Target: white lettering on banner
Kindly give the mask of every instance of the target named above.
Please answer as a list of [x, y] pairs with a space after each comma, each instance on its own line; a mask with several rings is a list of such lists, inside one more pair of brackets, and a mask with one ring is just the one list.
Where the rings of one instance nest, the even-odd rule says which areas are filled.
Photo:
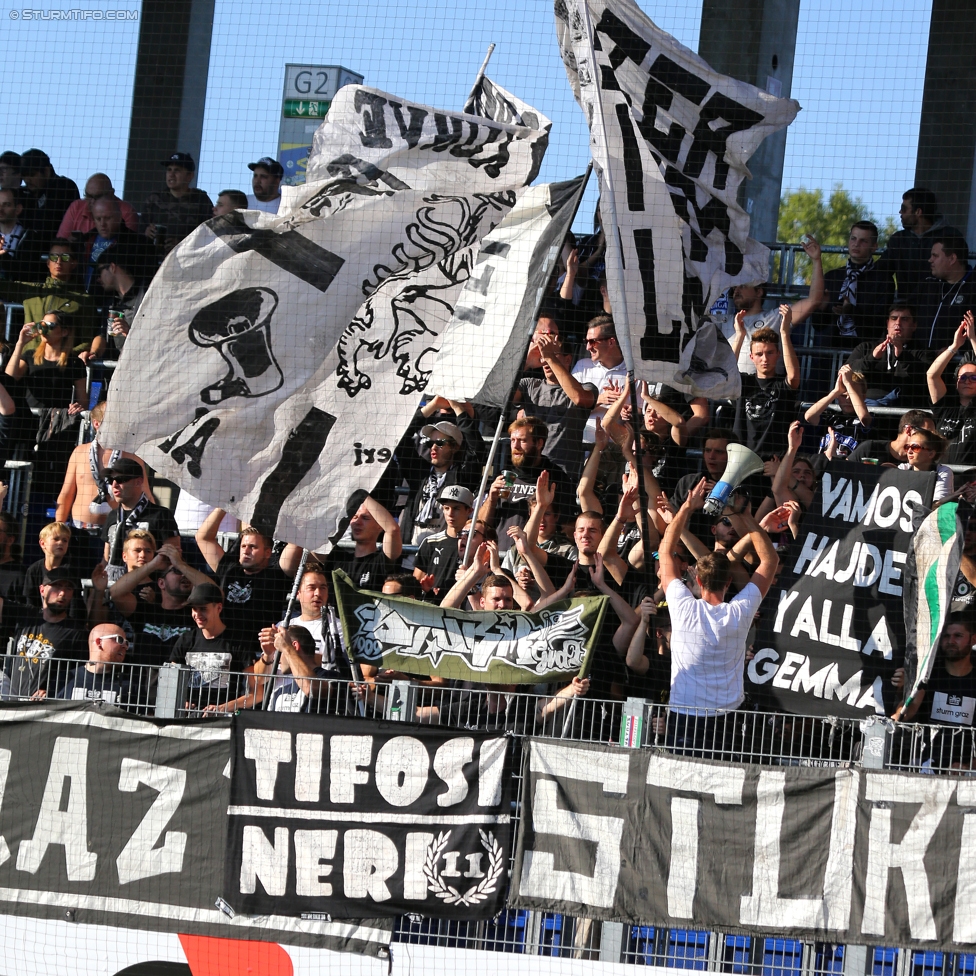
[[864, 484], [852, 482], [846, 477], [837, 477], [828, 471], [824, 473], [822, 480], [822, 516], [830, 518], [838, 518], [850, 524], [875, 525], [881, 528], [891, 528], [897, 520], [900, 530], [910, 534], [913, 530], [913, 517], [915, 509], [922, 505], [922, 496], [913, 489], [901, 493], [897, 486], [889, 485], [882, 489], [880, 485], [875, 485], [868, 496], [864, 497]]
[[786, 771], [761, 772], [757, 790], [757, 809], [752, 894], [742, 896], [740, 902], [740, 924], [757, 926], [826, 928], [840, 931], [847, 928], [850, 922], [856, 813], [859, 777], [855, 770], [840, 770], [835, 773], [833, 806], [829, 847], [822, 897], [802, 898], [780, 898], [779, 891], [781, 864], [781, 841], [785, 800]]
[[[796, 637], [803, 634], [813, 641], [843, 648], [869, 656], [875, 651], [880, 651], [886, 660], [892, 660], [893, 648], [885, 616], [881, 615], [864, 645], [850, 631], [854, 621], [854, 605], [845, 603], [841, 604], [839, 628], [838, 632], [831, 632], [831, 617], [835, 617], [833, 626], [838, 626], [833, 600], [823, 600], [819, 607], [819, 616], [813, 595], [806, 597], [790, 624], [787, 617], [798, 596], [799, 592], [782, 590], [773, 629], [773, 633], [781, 633], [789, 626], [789, 636]], [[900, 561], [904, 563], [904, 554], [891, 551], [890, 555], [902, 557]]]
[[957, 788], [956, 803], [964, 811], [958, 863], [954, 912], [953, 941], [964, 944], [976, 943], [976, 808], [976, 783], [960, 781]]
[[430, 762], [427, 750], [419, 739], [409, 736], [398, 736], [387, 741], [379, 750], [374, 765], [374, 776], [377, 789], [386, 801], [394, 806], [405, 807], [415, 802], [423, 793], [428, 777]]
[[428, 882], [423, 870], [428, 850], [435, 838], [434, 833], [422, 832], [407, 833], [404, 854], [403, 898], [410, 900], [426, 900], [428, 892]]
[[854, 587], [869, 588], [880, 580], [878, 588], [880, 592], [897, 596], [903, 595], [899, 580], [907, 554], [899, 550], [885, 550], [883, 554], [877, 546], [861, 541], [854, 541], [850, 553], [842, 555], [842, 547], [847, 544], [847, 539], [836, 539], [826, 549], [830, 536], [823, 536], [817, 544], [815, 533], [808, 533], [807, 540], [794, 566], [795, 572], [814, 578], [820, 576], [835, 583], [846, 584], [853, 580]]
[[474, 740], [468, 736], [445, 741], [437, 750], [434, 757], [433, 766], [435, 772], [448, 786], [448, 791], [437, 796], [437, 805], [448, 806], [463, 801], [468, 794], [468, 784], [463, 771], [464, 764], [470, 762], [473, 756]]
[[501, 801], [502, 789], [502, 778], [508, 743], [505, 738], [497, 738], [483, 741], [479, 755], [479, 791], [478, 806], [496, 807]]
[[255, 765], [256, 795], [260, 799], [273, 800], [279, 764], [292, 762], [291, 735], [288, 731], [245, 729], [245, 757], [254, 761]]
[[[55, 742], [40, 810], [32, 838], [21, 842], [16, 863], [17, 869], [33, 874], [37, 872], [49, 846], [53, 844], [64, 846], [67, 878], [72, 881], [91, 881], [95, 875], [97, 853], [88, 851], [87, 802], [87, 766], [88, 740], [58, 736]], [[61, 809], [66, 779], [69, 783], [66, 811]]]
[[319, 803], [322, 766], [323, 736], [319, 734], [299, 733], [296, 738], [295, 799], [300, 802]]
[[[12, 754], [11, 750], [7, 749], [0, 749], [0, 811], [2, 811], [7, 780]], [[4, 836], [0, 835], [0, 866], [10, 858], [10, 852]]]
[[[928, 846], [944, 815], [956, 786], [954, 781], [932, 777], [911, 778], [892, 773], [866, 773], [866, 798], [871, 804], [868, 858], [865, 879], [865, 899], [861, 933], [884, 936], [890, 870], [896, 868], [901, 870], [908, 909], [910, 934], [913, 939], [935, 941], [937, 935], [924, 859]], [[900, 843], [891, 842], [891, 806], [896, 803], [919, 804], [919, 808]]]
[[338, 830], [296, 830], [294, 835], [296, 876], [296, 892], [297, 896], [318, 897], [327, 897], [333, 895], [332, 884], [320, 880], [332, 873], [333, 867], [329, 862], [335, 855], [338, 834]]
[[186, 783], [186, 772], [182, 769], [149, 763], [125, 757], [121, 764], [119, 791], [136, 792], [141, 783], [158, 793], [150, 807], [116, 860], [120, 884], [181, 871], [187, 842], [187, 833], [180, 831], [166, 831], [162, 847], [157, 847], [158, 841], [177, 810], [184, 794]]
[[398, 865], [398, 853], [395, 843], [383, 833], [371, 830], [349, 830], [344, 834], [343, 883], [344, 893], [347, 898], [369, 898], [377, 902], [388, 900], [393, 896], [385, 882], [396, 872]]
[[882, 682], [880, 676], [869, 687], [862, 687], [863, 671], [858, 669], [845, 681], [841, 680], [838, 662], [830, 662], [811, 674], [811, 658], [794, 652], [786, 652], [781, 662], [777, 649], [766, 647], [757, 651], [747, 667], [747, 673], [751, 682], [760, 685], [770, 682], [776, 687], [809, 694], [821, 699], [845, 701], [853, 707], [881, 711], [879, 704], [882, 700]]
[[[586, 814], [558, 809], [558, 783], [551, 780], [538, 780], [532, 804], [532, 828], [537, 835], [550, 834], [568, 841], [584, 841], [594, 843], [596, 848], [593, 875], [556, 870], [554, 854], [545, 851], [525, 850], [519, 889], [522, 896], [555, 899], [609, 908], [614, 904], [620, 868], [620, 849], [624, 820], [620, 818]], [[532, 742], [530, 752], [530, 770], [559, 778], [602, 784], [603, 793], [627, 795], [630, 758], [627, 754], [592, 752], [592, 761], [587, 761], [588, 750], [549, 743]]]
[[[668, 914], [674, 918], [692, 918], [698, 875], [698, 852], [700, 821], [700, 800], [684, 797], [671, 797], [672, 844], [668, 882]], [[741, 767], [712, 766], [652, 755], [650, 759], [646, 779], [647, 784], [671, 791], [680, 791], [711, 795], [717, 804], [741, 806], [745, 772]]]
[[[818, 543], [816, 533], [808, 532], [796, 562], [792, 571], [797, 575], [802, 574], [807, 565], [814, 565], [829, 541], [829, 536], [824, 536]], [[781, 591], [783, 595], [790, 591]]]
[[243, 839], [240, 878], [240, 890], [242, 894], [255, 894], [258, 879], [269, 896], [283, 896], [286, 890], [289, 856], [289, 842], [288, 829], [283, 827], [274, 828], [274, 844], [269, 842], [261, 826], [248, 825], [243, 827]]
[[330, 799], [332, 803], [355, 803], [355, 784], [367, 784], [369, 777], [368, 769], [372, 752], [372, 736], [361, 736], [334, 735], [330, 739]]

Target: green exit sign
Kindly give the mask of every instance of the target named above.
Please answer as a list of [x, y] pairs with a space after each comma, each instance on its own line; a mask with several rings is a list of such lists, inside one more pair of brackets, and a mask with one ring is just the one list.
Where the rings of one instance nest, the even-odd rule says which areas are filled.
[[332, 101], [316, 100], [285, 99], [283, 105], [283, 117], [288, 118], [305, 118], [320, 119], [325, 117]]

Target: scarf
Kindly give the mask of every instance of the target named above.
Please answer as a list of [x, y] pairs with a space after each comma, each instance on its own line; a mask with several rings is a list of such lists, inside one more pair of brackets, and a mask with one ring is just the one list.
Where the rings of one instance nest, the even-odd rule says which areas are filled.
[[135, 506], [124, 519], [121, 504], [117, 512], [118, 519], [117, 528], [112, 543], [107, 571], [110, 584], [118, 580], [127, 571], [122, 559], [122, 555], [125, 539], [129, 531], [137, 527], [138, 521], [149, 505], [149, 499], [144, 492]]
[[[110, 488], [109, 484], [100, 468], [98, 457], [99, 453], [96, 436], [91, 442], [89, 452], [89, 465], [92, 479], [98, 489], [98, 496], [90, 503], [89, 510], [92, 515], [106, 515], [111, 513], [112, 507], [107, 501]], [[115, 448], [110, 456], [108, 467], [114, 467], [121, 455], [121, 451]]]
[[[849, 304], [856, 307], [857, 303], [857, 289], [858, 279], [873, 267], [873, 262], [869, 261], [862, 265], [854, 265], [849, 257], [845, 271], [845, 277], [839, 293], [838, 299], [841, 304]], [[853, 315], [847, 314], [841, 314], [838, 319], [838, 327], [841, 335], [851, 337], [857, 337], [855, 321]]]

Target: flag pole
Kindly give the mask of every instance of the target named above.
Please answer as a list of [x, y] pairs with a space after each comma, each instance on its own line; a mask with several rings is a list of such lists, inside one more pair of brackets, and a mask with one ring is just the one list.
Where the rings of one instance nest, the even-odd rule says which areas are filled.
[[[605, 213], [609, 218], [609, 228], [603, 220], [608, 258], [612, 249], [616, 248], [617, 260], [607, 262], [608, 289], [612, 270], [617, 301], [611, 303], [617, 340], [626, 366], [630, 389], [635, 456], [637, 467], [639, 499], [645, 525], [641, 533], [641, 544], [643, 556], [645, 585], [649, 588], [651, 581], [650, 551], [647, 542], [650, 514], [640, 438], [641, 414], [638, 408], [634, 359], [622, 261], [622, 241], [620, 236], [613, 182], [609, 173], [601, 166], [601, 191], [600, 204], [601, 220]], [[593, 124], [600, 127], [603, 147], [609, 146], [601, 96], [595, 80], [597, 76], [593, 43], [593, 30], [587, 0], [583, 0], [579, 5], [584, 23], [590, 66], [591, 83], [594, 89], [593, 103]]]
[[462, 110], [465, 114], [471, 114], [471, 110], [479, 87], [485, 75], [488, 63], [496, 46], [494, 42], [490, 42], [486, 55], [467, 98], [464, 106]]
[[[474, 536], [474, 529], [480, 507], [485, 496], [488, 481], [500, 440], [508, 410], [520, 377], [516, 375], [501, 411], [487, 459], [472, 515], [472, 529], [469, 533], [462, 561], [463, 565], [468, 565]], [[575, 208], [568, 224], [569, 229], [574, 222], [586, 190], [593, 166], [592, 160], [586, 168]], [[531, 318], [534, 322], [543, 298], [542, 289], [537, 293]], [[534, 331], [525, 342], [520, 354], [522, 359], [526, 356]]]
[[[301, 581], [309, 556], [308, 548], [303, 548], [298, 568], [296, 572], [285, 610], [284, 621], [285, 629], [289, 626], [295, 602], [297, 601]], [[263, 699], [262, 697], [263, 708], [267, 709], [273, 683], [270, 679], [274, 677], [279, 667], [281, 652], [276, 646], [270, 670], [262, 676], [265, 681]]]

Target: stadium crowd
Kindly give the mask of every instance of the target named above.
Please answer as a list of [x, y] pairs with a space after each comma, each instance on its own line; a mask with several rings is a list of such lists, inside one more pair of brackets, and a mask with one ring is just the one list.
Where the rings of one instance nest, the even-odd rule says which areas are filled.
[[[161, 162], [166, 183], [136, 210], [118, 198], [108, 175], [92, 174], [81, 194], [40, 149], [0, 154], [0, 301], [23, 304], [25, 324], [4, 348], [0, 381], [0, 458], [33, 461], [32, 527], [25, 553], [17, 552], [18, 519], [0, 514], [0, 633], [14, 641], [2, 677], [2, 697], [104, 698], [124, 704], [153, 693], [118, 665], [179, 663], [192, 670], [193, 709], [219, 713], [253, 706], [292, 711], [314, 708], [325, 676], [351, 682], [357, 700], [376, 703], [397, 675], [366, 667], [352, 674], [330, 589], [331, 569], [343, 569], [361, 589], [476, 610], [539, 609], [571, 595], [605, 594], [611, 607], [589, 674], [561, 688], [540, 689], [540, 713], [556, 714], [577, 696], [668, 703], [667, 745], [698, 750], [715, 734], [717, 715], [744, 705], [744, 675], [758, 615], [829, 460], [846, 458], [936, 474], [935, 503], [976, 481], [976, 286], [965, 236], [943, 222], [933, 193], [916, 187], [904, 193], [901, 222], [879, 258], [878, 227], [863, 220], [851, 226], [846, 266], [824, 274], [818, 242], [803, 238], [813, 274], [807, 298], [773, 307], [761, 280], [735, 287], [710, 309], [737, 355], [743, 391], [735, 402], [711, 402], [659, 384], [630, 389], [606, 285], [601, 233], [567, 240], [537, 319], [494, 478], [476, 511], [476, 496], [496, 415], [434, 396], [421, 406], [376, 489], [352, 511], [347, 545], [305, 563], [295, 619], [281, 620], [302, 551], [243, 526], [227, 552], [223, 544], [239, 527], [182, 494], [175, 511], [158, 503], [142, 460], [100, 445], [96, 436], [105, 405], [91, 402], [88, 371], [118, 356], [150, 280], [164, 256], [201, 222], [241, 207], [277, 212], [283, 169], [268, 156], [251, 163], [252, 194], [223, 189], [215, 201], [194, 186], [194, 159], [179, 151]], [[951, 694], [976, 702], [971, 652], [976, 633], [976, 513], [965, 519], [965, 551], [939, 659], [905, 716], [939, 723], [932, 704]], [[734, 491], [723, 513], [706, 517], [704, 500], [725, 469], [731, 444], [743, 444], [762, 457], [765, 468]], [[450, 714], [434, 703], [417, 712], [421, 720], [504, 725], [505, 695], [495, 693]], [[90, 409], [91, 441], [79, 437], [83, 413]], [[105, 371], [96, 399], [103, 402], [111, 373]], [[278, 677], [266, 675], [280, 654]]]

